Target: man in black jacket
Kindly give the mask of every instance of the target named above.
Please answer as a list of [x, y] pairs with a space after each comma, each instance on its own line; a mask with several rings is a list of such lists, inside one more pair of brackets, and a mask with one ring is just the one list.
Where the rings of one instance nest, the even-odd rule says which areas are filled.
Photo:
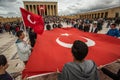
[[93, 26], [91, 32], [93, 33], [97, 33], [98, 31], [97, 22], [93, 23]]

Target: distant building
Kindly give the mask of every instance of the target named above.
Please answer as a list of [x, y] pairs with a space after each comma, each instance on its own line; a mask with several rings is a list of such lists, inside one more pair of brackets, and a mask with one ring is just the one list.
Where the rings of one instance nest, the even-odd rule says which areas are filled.
[[8, 18], [0, 17], [0, 23], [13, 22], [17, 21], [21, 21], [21, 18], [19, 17], [14, 17]]
[[58, 14], [58, 4], [57, 0], [25, 0], [23, 1], [25, 9], [36, 14], [44, 16], [57, 16]]
[[74, 18], [91, 18], [89, 19], [93, 18], [91, 19], [95, 18], [93, 19], [98, 18], [113, 18], [120, 17], [120, 6], [116, 7], [115, 7], [104, 9], [95, 10], [82, 13], [70, 16], [63, 16], [61, 17]]

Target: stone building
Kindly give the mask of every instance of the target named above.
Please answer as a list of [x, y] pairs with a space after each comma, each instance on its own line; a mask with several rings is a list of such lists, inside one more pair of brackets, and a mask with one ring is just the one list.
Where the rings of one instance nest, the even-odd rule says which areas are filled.
[[25, 9], [36, 14], [44, 16], [57, 16], [58, 14], [58, 4], [57, 0], [33, 0], [35, 1], [31, 0], [25, 0], [23, 1]]
[[91, 18], [89, 19], [94, 18], [113, 18], [120, 17], [120, 6], [116, 6], [118, 7], [115, 7], [104, 9], [95, 10], [82, 13], [70, 16], [63, 16], [61, 17], [74, 18]]
[[3, 23], [10, 22], [21, 21], [21, 18], [19, 17], [10, 17], [12, 18], [8, 17], [10, 18], [6, 17], [8, 18], [0, 17], [0, 22]]

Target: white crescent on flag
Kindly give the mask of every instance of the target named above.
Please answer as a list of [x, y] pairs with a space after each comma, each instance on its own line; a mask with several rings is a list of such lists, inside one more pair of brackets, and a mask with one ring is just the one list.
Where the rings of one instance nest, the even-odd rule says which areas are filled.
[[35, 24], [36, 22], [35, 20], [34, 22], [30, 19], [31, 15], [29, 13], [27, 16], [28, 21], [32, 24]]
[[[73, 44], [63, 42], [58, 39], [60, 38], [59, 36], [56, 40], [56, 41], [59, 45], [67, 48], [71, 48]], [[86, 43], [88, 47], [95, 46], [95, 41], [92, 40], [88, 38], [80, 36], [82, 38], [86, 39], [88, 41], [84, 43]], [[65, 35], [63, 34], [61, 34], [62, 36], [68, 36], [69, 34], [66, 35], [66, 32]]]

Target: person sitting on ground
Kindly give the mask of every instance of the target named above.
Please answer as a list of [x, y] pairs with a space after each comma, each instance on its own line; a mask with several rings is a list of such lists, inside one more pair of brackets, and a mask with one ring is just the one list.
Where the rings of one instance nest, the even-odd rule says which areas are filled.
[[58, 74], [58, 80], [99, 80], [99, 76], [98, 74], [97, 67], [94, 61], [90, 60], [85, 60], [86, 55], [87, 57], [88, 51], [88, 47], [84, 42], [77, 40], [75, 41], [74, 42], [72, 48], [71, 52], [72, 51], [73, 58], [73, 62], [70, 62], [64, 65], [64, 66], [61, 73]]
[[116, 27], [116, 24], [114, 23], [110, 25], [111, 29], [107, 32], [107, 36], [108, 35], [115, 37], [119, 37], [120, 36], [120, 32], [119, 31]]
[[20, 59], [21, 60], [25, 63], [23, 64], [26, 64], [31, 53], [31, 48], [30, 43], [28, 43], [22, 39], [26, 38], [25, 37], [25, 35], [23, 31], [21, 30], [17, 32], [17, 36], [18, 38], [16, 42], [17, 50], [18, 55]]

